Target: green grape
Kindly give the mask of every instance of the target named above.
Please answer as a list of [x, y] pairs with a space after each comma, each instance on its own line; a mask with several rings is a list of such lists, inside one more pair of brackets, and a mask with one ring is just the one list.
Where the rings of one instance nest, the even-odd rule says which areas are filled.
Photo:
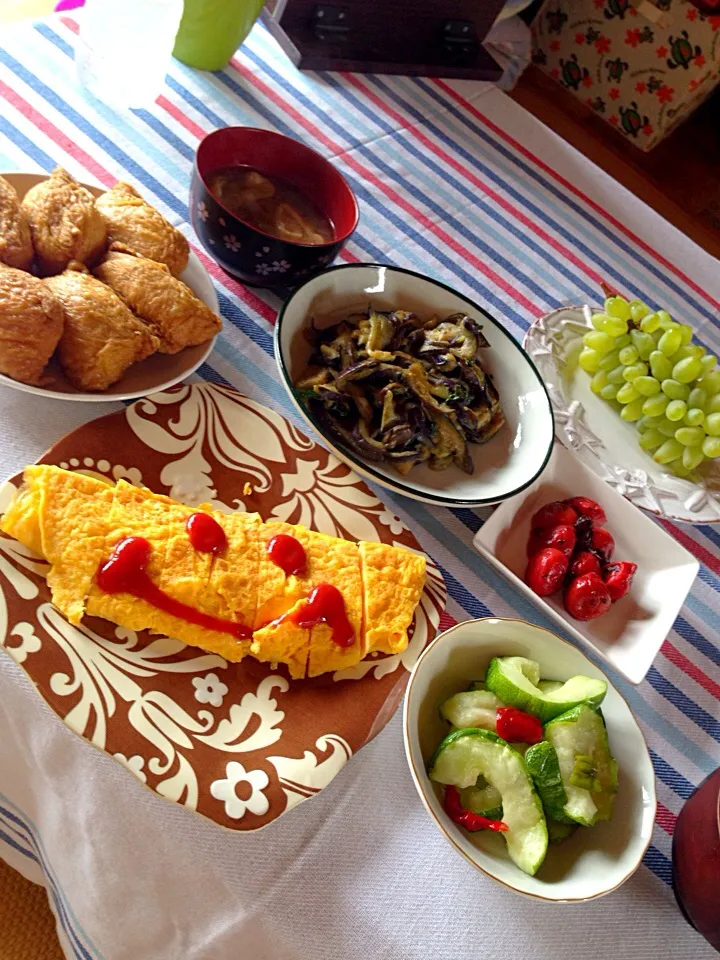
[[691, 447], [687, 446], [683, 451], [682, 458], [683, 467], [684, 465], [689, 471], [693, 470], [700, 465], [705, 457], [701, 446]]
[[649, 356], [650, 368], [653, 376], [657, 379], [661, 381], [671, 376], [673, 366], [668, 357], [658, 350], [653, 350]]
[[609, 383], [602, 388], [599, 395], [603, 400], [612, 401], [616, 398], [619, 388], [617, 384]]
[[651, 335], [637, 330], [633, 330], [630, 335], [633, 344], [636, 348], [641, 359], [646, 361], [655, 348], [655, 343]]
[[690, 393], [688, 399], [688, 406], [692, 408], [697, 408], [704, 409], [708, 402], [708, 395], [706, 391], [699, 387], [695, 387], [690, 390]]
[[673, 422], [676, 422], [683, 419], [687, 411], [687, 405], [684, 400], [674, 399], [669, 402], [665, 412], [667, 419]]
[[647, 376], [640, 376], [632, 383], [638, 393], [646, 397], [657, 395], [661, 389], [658, 380], [653, 377]]
[[632, 383], [626, 382], [618, 391], [616, 398], [621, 404], [627, 404], [638, 399], [641, 396]]
[[716, 437], [720, 437], [720, 413], [711, 413], [706, 417], [705, 424], [705, 431], [709, 436]]
[[674, 365], [672, 375], [673, 379], [683, 384], [687, 384], [696, 379], [701, 372], [701, 365], [699, 359], [695, 357], [690, 357], [681, 360]]
[[663, 310], [656, 311], [659, 320], [660, 326], [664, 331], [676, 325], [667, 311]]
[[[658, 348], [666, 357], [672, 357], [681, 345], [681, 334], [679, 330], [666, 330], [661, 337], [658, 343]], [[589, 336], [592, 334], [586, 334], [584, 340]]]
[[627, 365], [633, 364], [638, 359], [639, 355], [638, 351], [635, 346], [631, 345], [622, 348], [619, 352], [619, 359], [622, 364]]
[[720, 437], [707, 436], [702, 445], [702, 450], [705, 456], [709, 459], [717, 459], [720, 455]]
[[656, 429], [651, 429], [642, 434], [639, 441], [639, 445], [643, 450], [648, 451], [654, 450], [663, 444], [666, 438]]
[[655, 452], [653, 458], [658, 464], [667, 464], [681, 456], [683, 451], [683, 446], [674, 438], [669, 438]]
[[605, 320], [610, 319], [607, 314], [602, 312], [598, 313], [592, 314], [591, 319], [591, 323], [594, 329], [603, 333], [604, 329], [604, 324]]
[[688, 446], [692, 447], [701, 445], [705, 437], [705, 432], [702, 427], [693, 427], [685, 426], [677, 429], [675, 433], [675, 438], [684, 446]]
[[682, 344], [687, 345], [691, 343], [693, 335], [693, 331], [690, 325], [685, 324], [680, 326], [680, 330], [682, 339]]
[[649, 417], [644, 414], [642, 418], [636, 423], [636, 427], [640, 432], [644, 432], [650, 429], [654, 429], [658, 427], [660, 423], [664, 422], [665, 420], [664, 416]]
[[688, 386], [670, 378], [662, 381], [661, 386], [662, 392], [672, 400], [679, 400], [688, 401], [690, 391]]
[[626, 381], [631, 382], [640, 377], [647, 376], [648, 370], [647, 364], [640, 362], [625, 366], [623, 373], [623, 377]]
[[615, 346], [619, 350], [631, 343], [631, 337], [629, 333], [626, 333], [621, 336], [617, 337]]
[[673, 362], [676, 363], [683, 359], [692, 358], [701, 358], [703, 355], [703, 348], [696, 345], [690, 344], [692, 345], [682, 346], [677, 350], [673, 356]]
[[626, 381], [624, 376], [626, 368], [622, 365], [618, 365], [608, 373], [608, 379], [609, 383], [619, 385]]
[[705, 421], [705, 414], [703, 410], [697, 407], [689, 407], [688, 410], [684, 417], [684, 423], [691, 427], [698, 427], [703, 425]]
[[600, 371], [594, 374], [590, 382], [590, 385], [592, 392], [599, 395], [603, 387], [607, 385], [607, 373]]
[[624, 321], [628, 320], [630, 316], [630, 306], [627, 300], [619, 295], [606, 298], [604, 305], [605, 311], [611, 316]]
[[720, 392], [720, 371], [714, 370], [703, 375], [698, 381], [696, 385], [706, 390], [711, 397]]
[[651, 417], [663, 416], [670, 401], [668, 397], [662, 393], [646, 399], [643, 404], [643, 415]]
[[621, 419], [627, 422], [633, 422], [639, 420], [642, 415], [643, 398], [641, 397], [638, 399], [633, 400], [625, 405], [620, 412]]
[[716, 394], [716, 395], [710, 398], [707, 404], [706, 413], [720, 413], [720, 394]]
[[675, 423], [663, 418], [663, 422], [655, 428], [666, 438], [674, 438], [677, 427]]
[[592, 322], [595, 329], [605, 333], [612, 337], [619, 337], [627, 333], [628, 326], [626, 321], [604, 313], [602, 314], [597, 314], [592, 318]]
[[584, 345], [602, 355], [609, 353], [615, 346], [615, 342], [614, 338], [603, 332], [592, 330], [583, 335], [583, 341]]
[[[691, 470], [686, 467], [683, 462], [682, 457], [680, 457], [666, 465], [668, 470], [678, 477], [683, 478], [690, 476]], [[690, 449], [689, 447], [684, 449]]]
[[619, 350], [615, 350], [601, 358], [598, 368], [598, 371], [609, 372], [619, 364]]
[[717, 362], [717, 356], [710, 354], [705, 354], [701, 359], [701, 364], [704, 374], [713, 370]]
[[593, 349], [584, 348], [580, 353], [578, 359], [578, 363], [583, 370], [590, 374], [596, 373], [600, 362], [600, 355]]
[[[660, 328], [660, 321], [656, 313], [648, 313], [640, 319], [640, 329], [644, 332], [651, 334]], [[637, 323], [637, 318], [633, 315], [633, 320]]]
[[642, 301], [636, 299], [631, 301], [629, 305], [630, 309], [630, 316], [635, 323], [642, 321], [646, 317], [652, 314], [650, 307]]

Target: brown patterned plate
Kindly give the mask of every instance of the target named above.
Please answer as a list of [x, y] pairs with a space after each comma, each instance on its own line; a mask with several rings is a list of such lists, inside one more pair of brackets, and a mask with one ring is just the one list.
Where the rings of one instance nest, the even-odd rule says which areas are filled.
[[[81, 626], [73, 628], [52, 605], [44, 577], [47, 565], [14, 540], [0, 536], [0, 644], [25, 669], [41, 695], [70, 728], [118, 760], [157, 793], [234, 830], [257, 830], [320, 790], [331, 781], [350, 757], [381, 730], [400, 703], [411, 667], [436, 632], [447, 594], [438, 568], [429, 561], [427, 585], [415, 615], [408, 648], [400, 655], [371, 657], [352, 668], [309, 680], [290, 681], [285, 669], [247, 659], [236, 665], [170, 638], [125, 630], [99, 618], [86, 617]], [[79, 427], [53, 447], [40, 461], [106, 478], [124, 478], [193, 505], [209, 500], [220, 511], [247, 510], [353, 540], [376, 540], [420, 551], [418, 541], [347, 466], [295, 429], [285, 418], [228, 388], [207, 384], [184, 384]], [[21, 478], [17, 475], [0, 489], [0, 509], [4, 509]]]

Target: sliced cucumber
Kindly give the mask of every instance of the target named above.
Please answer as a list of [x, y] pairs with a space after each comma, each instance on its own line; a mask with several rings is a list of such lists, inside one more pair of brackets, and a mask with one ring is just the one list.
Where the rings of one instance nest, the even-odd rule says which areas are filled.
[[525, 762], [541, 800], [547, 817], [560, 822], [572, 822], [563, 811], [568, 800], [563, 782], [559, 763], [556, 751], [553, 745], [545, 740], [530, 747], [525, 754]]
[[440, 708], [440, 714], [455, 727], [459, 729], [473, 727], [477, 727], [496, 732], [497, 707], [502, 705], [494, 693], [484, 690], [475, 690], [455, 694], [445, 701]]
[[535, 715], [544, 723], [580, 704], [599, 705], [604, 698], [607, 688], [606, 681], [580, 676], [573, 677], [554, 690], [544, 692], [536, 685], [540, 667], [536, 662], [520, 657], [496, 657], [491, 660], [486, 677], [487, 688], [505, 703]]
[[540, 680], [537, 685], [540, 690], [544, 693], [549, 693], [554, 692], [563, 686], [563, 681], [555, 680]]
[[430, 778], [442, 784], [453, 784], [461, 789], [475, 784], [478, 776], [482, 776], [499, 791], [502, 800], [503, 820], [509, 828], [504, 834], [510, 858], [526, 873], [534, 875], [544, 859], [548, 844], [547, 828], [542, 806], [522, 757], [503, 740], [490, 731], [477, 728], [453, 731], [441, 742], [430, 763]]
[[549, 843], [556, 843], [561, 842], [569, 837], [578, 829], [578, 825], [574, 823], [569, 823], [561, 822], [548, 818], [547, 823], [549, 839]]
[[462, 808], [490, 819], [501, 820], [503, 815], [502, 800], [499, 791], [482, 776], [479, 776], [475, 785], [464, 788], [460, 791]]
[[610, 820], [618, 783], [617, 764], [610, 751], [606, 729], [601, 711], [583, 703], [552, 721], [545, 727], [545, 736], [555, 749], [567, 800], [564, 809], [565, 816], [583, 825], [590, 826], [599, 820]]

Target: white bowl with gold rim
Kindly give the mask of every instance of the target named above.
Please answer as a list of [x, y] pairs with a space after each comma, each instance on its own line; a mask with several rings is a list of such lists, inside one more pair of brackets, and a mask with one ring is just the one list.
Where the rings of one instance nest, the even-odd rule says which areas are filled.
[[[420, 657], [412, 673], [405, 698], [403, 724], [406, 755], [417, 791], [433, 822], [456, 851], [480, 871], [514, 891], [542, 900], [567, 903], [591, 900], [610, 893], [624, 883], [638, 868], [651, 840], [656, 810], [655, 774], [644, 738], [627, 703], [600, 669], [573, 646], [547, 630], [521, 620], [488, 618], [462, 622], [439, 635]], [[454, 824], [443, 810], [442, 789], [428, 778], [427, 763], [437, 745], [450, 729], [438, 708], [451, 695], [467, 688], [471, 681], [482, 679], [492, 656], [523, 656], [539, 662], [542, 678], [564, 680], [579, 674], [607, 680], [609, 686], [602, 707], [612, 751], [618, 763], [619, 783], [612, 821], [579, 830], [560, 844], [550, 844], [546, 858], [535, 877], [527, 876], [509, 858], [501, 835], [485, 831], [470, 833]]]

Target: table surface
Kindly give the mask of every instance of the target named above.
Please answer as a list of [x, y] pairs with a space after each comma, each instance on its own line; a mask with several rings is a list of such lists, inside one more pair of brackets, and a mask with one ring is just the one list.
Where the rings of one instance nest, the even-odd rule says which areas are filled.
[[[455, 958], [480, 955], [506, 960], [644, 959], [709, 960], [716, 955], [682, 920], [671, 893], [671, 837], [676, 816], [695, 785], [720, 762], [720, 570], [718, 529], [665, 526], [702, 561], [699, 578], [646, 680], [638, 688], [611, 676], [632, 707], [650, 746], [657, 776], [659, 815], [644, 865], [620, 891], [583, 906], [547, 905], [521, 898], [472, 870], [436, 832], [415, 793], [404, 758], [399, 717], [351, 762], [328, 788], [257, 835], [233, 836], [150, 793], [113, 760], [72, 734], [40, 700], [22, 670], [9, 656], [0, 656], [0, 855], [32, 879], [46, 884], [68, 958], [214, 958]], [[362, 207], [361, 225], [341, 257], [348, 261], [386, 261], [410, 267], [454, 285], [501, 319], [518, 339], [533, 318], [563, 304], [597, 301], [600, 279], [663, 306], [692, 325], [712, 350], [720, 348], [718, 263], [490, 85], [422, 79], [299, 74], [260, 27], [225, 71], [202, 75], [174, 61], [163, 94], [150, 109], [118, 113], [87, 97], [77, 84], [72, 61], [76, 22], [55, 19], [6, 29], [0, 43], [0, 169], [49, 171], [59, 162], [80, 179], [110, 185], [118, 178], [131, 180], [194, 242], [187, 209], [189, 175], [197, 139], [221, 124], [266, 126], [306, 141], [334, 160], [353, 185]], [[449, 617], [520, 616], [543, 623], [542, 617], [471, 549], [482, 513], [436, 509], [383, 495], [443, 568], [450, 594]], [[294, 418], [276, 375], [271, 338], [278, 297], [237, 284], [204, 258], [218, 290], [226, 327], [201, 376], [227, 383]], [[0, 471], [10, 476], [76, 425], [101, 413], [97, 405], [56, 402], [2, 388]]]

